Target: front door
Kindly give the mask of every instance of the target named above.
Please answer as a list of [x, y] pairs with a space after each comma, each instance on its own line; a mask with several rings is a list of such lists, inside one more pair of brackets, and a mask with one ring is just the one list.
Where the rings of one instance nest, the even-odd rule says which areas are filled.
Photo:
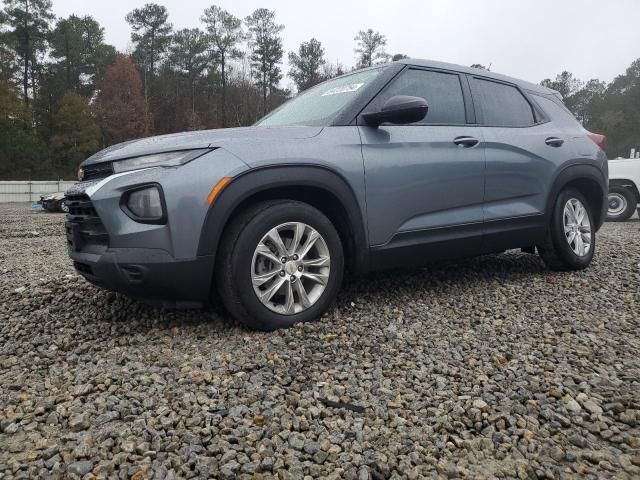
[[430, 108], [424, 120], [410, 125], [392, 125], [384, 124], [377, 128], [363, 125], [359, 127], [363, 147], [369, 237], [375, 262], [418, 264], [426, 260], [476, 254], [480, 251], [482, 235], [485, 161], [482, 133], [479, 127], [468, 125], [461, 78], [457, 73], [410, 68], [402, 72], [364, 111], [375, 111], [389, 98], [396, 95], [409, 95], [425, 98]]

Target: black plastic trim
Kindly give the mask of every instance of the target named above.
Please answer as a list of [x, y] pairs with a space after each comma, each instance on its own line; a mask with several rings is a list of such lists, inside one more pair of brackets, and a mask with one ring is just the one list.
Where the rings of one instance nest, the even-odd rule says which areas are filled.
[[116, 291], [137, 299], [169, 307], [198, 307], [208, 303], [211, 289], [211, 272], [213, 271], [214, 257], [206, 256], [184, 259], [176, 259], [163, 250], [138, 248], [114, 248], [104, 250], [100, 253], [70, 252], [70, 256], [78, 273], [91, 283], [101, 288]]

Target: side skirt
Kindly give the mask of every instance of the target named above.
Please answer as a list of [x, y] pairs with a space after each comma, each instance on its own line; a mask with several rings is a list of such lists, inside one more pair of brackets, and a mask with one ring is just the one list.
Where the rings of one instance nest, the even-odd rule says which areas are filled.
[[511, 249], [535, 246], [545, 240], [548, 230], [544, 214], [529, 216], [449, 227], [397, 233], [388, 244], [373, 246], [369, 249], [369, 256], [367, 264], [367, 271], [373, 271], [407, 267], [420, 267], [432, 262], [457, 259], [492, 253], [496, 253]]

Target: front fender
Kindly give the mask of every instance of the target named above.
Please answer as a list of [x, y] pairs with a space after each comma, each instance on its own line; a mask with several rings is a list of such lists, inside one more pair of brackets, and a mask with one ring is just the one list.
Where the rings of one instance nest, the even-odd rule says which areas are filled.
[[364, 206], [360, 205], [352, 188], [342, 176], [328, 167], [300, 164], [288, 164], [253, 169], [236, 176], [233, 180], [221, 193], [208, 210], [202, 230], [198, 248], [198, 255], [215, 255], [224, 229], [231, 216], [255, 196], [264, 192], [272, 192], [277, 198], [277, 190], [294, 187], [299, 190], [308, 187], [322, 190], [334, 196], [344, 209], [353, 237], [356, 270], [364, 268], [368, 243], [364, 219]]

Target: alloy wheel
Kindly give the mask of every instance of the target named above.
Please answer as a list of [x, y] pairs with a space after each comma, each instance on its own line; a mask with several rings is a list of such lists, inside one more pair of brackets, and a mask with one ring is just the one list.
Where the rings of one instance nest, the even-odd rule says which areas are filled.
[[320, 233], [309, 225], [298, 222], [288, 222], [280, 225], [272, 229], [263, 236], [255, 249], [251, 265], [251, 276], [254, 292], [262, 304], [273, 312], [285, 315], [292, 315], [307, 310], [321, 297], [327, 286], [330, 273], [330, 253], [326, 242]]
[[570, 247], [576, 255], [582, 257], [587, 255], [591, 248], [591, 226], [588, 213], [581, 201], [575, 198], [570, 198], [566, 203], [564, 209], [563, 220], [565, 237]]

